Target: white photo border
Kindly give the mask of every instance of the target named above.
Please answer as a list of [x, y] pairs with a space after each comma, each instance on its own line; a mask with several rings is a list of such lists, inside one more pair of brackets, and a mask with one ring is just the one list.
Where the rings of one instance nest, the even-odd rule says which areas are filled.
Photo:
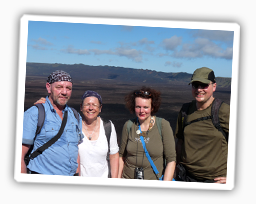
[[[237, 122], [238, 100], [238, 84], [239, 62], [240, 34], [240, 27], [237, 23], [209, 22], [203, 22], [160, 20], [147, 20], [139, 19], [117, 18], [106, 18], [84, 17], [76, 17], [33, 15], [23, 15], [20, 21], [20, 33], [19, 62], [17, 91], [17, 107], [16, 130], [16, 137], [14, 174], [14, 178], [17, 182], [40, 183], [68, 184], [87, 185], [115, 186], [138, 187], [161, 188], [191, 189], [208, 190], [231, 190], [234, 188], [235, 178], [235, 162], [236, 152]], [[233, 53], [231, 87], [230, 110], [229, 137], [229, 141], [227, 171], [227, 184], [202, 183], [170, 181], [170, 182], [129, 179], [90, 178], [71, 176], [34, 175], [24, 174], [20, 173], [20, 164], [23, 124], [24, 104], [25, 88], [26, 70], [27, 48], [28, 24], [29, 21], [43, 21], [56, 22], [79, 23], [118, 25], [156, 27], [179, 28], [193, 29], [216, 30], [234, 31]]]

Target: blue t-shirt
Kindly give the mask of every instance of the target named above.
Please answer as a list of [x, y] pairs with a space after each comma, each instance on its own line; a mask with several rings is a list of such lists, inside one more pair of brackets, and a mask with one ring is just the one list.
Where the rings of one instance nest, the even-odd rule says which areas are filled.
[[[32, 171], [37, 172], [41, 174], [54, 175], [66, 175], [73, 176], [76, 172], [78, 165], [77, 161], [78, 153], [78, 145], [82, 138], [81, 129], [82, 131], [82, 120], [80, 116], [79, 124], [73, 113], [73, 110], [66, 105], [65, 109], [63, 111], [63, 117], [64, 115], [64, 111], [68, 111], [68, 117], [67, 122], [62, 135], [57, 141], [43, 152], [43, 153], [32, 160], [30, 160], [28, 167]], [[36, 137], [35, 141], [34, 141], [38, 118], [38, 108], [34, 106], [30, 108], [24, 113], [23, 130], [23, 136], [22, 143], [25, 144], [32, 145], [34, 142], [34, 147], [32, 152], [44, 144], [52, 138], [57, 134], [61, 126], [62, 120], [56, 112], [47, 96], [46, 101], [44, 105], [45, 111], [45, 121], [40, 133]]]

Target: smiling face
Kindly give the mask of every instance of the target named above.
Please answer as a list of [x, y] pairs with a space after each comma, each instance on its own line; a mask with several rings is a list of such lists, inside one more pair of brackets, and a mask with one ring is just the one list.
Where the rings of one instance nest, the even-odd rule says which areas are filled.
[[88, 97], [84, 99], [83, 104], [82, 102], [80, 109], [81, 107], [81, 112], [82, 112], [86, 120], [91, 120], [96, 119], [99, 114], [101, 111], [102, 106], [100, 105], [99, 100], [95, 97], [91, 96], [93, 97]]
[[196, 101], [198, 105], [202, 106], [203, 104], [205, 108], [209, 106], [212, 102], [214, 98], [213, 97], [213, 92], [215, 92], [216, 88], [216, 83], [212, 83], [211, 81], [208, 85], [200, 82], [193, 82], [192, 85], [192, 94]]
[[61, 81], [59, 82], [55, 82], [51, 84], [47, 83], [46, 82], [46, 87], [49, 94], [49, 99], [54, 107], [56, 106], [59, 108], [61, 108], [65, 106], [70, 98], [72, 93], [72, 83], [67, 81]]
[[149, 120], [150, 120], [151, 114], [152, 109], [151, 106], [152, 99], [150, 98], [147, 99], [139, 97], [136, 97], [135, 100], [135, 113], [138, 118], [140, 122], [141, 123], [148, 119]]

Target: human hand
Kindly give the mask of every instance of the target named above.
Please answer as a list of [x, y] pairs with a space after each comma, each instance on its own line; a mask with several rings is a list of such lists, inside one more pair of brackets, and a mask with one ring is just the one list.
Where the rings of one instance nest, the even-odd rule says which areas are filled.
[[34, 105], [37, 104], [41, 103], [45, 103], [46, 102], [46, 98], [42, 97], [39, 99], [39, 100], [34, 103]]
[[226, 184], [226, 177], [218, 177], [213, 180], [215, 180], [215, 184], [216, 183]]

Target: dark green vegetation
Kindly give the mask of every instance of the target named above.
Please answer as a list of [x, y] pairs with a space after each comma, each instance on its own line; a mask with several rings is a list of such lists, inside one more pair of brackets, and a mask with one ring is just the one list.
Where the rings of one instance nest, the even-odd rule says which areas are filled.
[[[139, 88], [144, 85], [160, 90], [162, 94], [162, 103], [160, 109], [156, 115], [164, 118], [169, 121], [174, 132], [175, 129], [177, 116], [183, 103], [193, 100], [191, 93], [191, 88], [188, 84], [192, 74], [184, 73], [166, 73], [147, 70], [126, 68], [105, 66], [93, 66], [78, 64], [73, 65], [55, 64], [27, 63], [25, 95], [25, 102], [24, 107], [26, 111], [32, 104], [41, 97], [45, 97], [47, 93], [45, 86], [48, 75], [55, 70], [60, 69], [68, 72], [72, 77], [74, 82], [72, 96], [68, 104], [78, 110], [80, 110], [81, 96], [87, 90], [93, 90], [99, 93], [103, 99], [103, 107], [100, 116], [111, 120], [115, 125], [118, 136], [119, 138], [122, 131], [122, 127], [126, 120], [135, 117], [124, 107], [124, 96], [130, 91], [134, 89]], [[214, 96], [220, 98], [229, 104], [230, 103], [231, 85], [231, 78], [217, 78], [217, 90]]]

